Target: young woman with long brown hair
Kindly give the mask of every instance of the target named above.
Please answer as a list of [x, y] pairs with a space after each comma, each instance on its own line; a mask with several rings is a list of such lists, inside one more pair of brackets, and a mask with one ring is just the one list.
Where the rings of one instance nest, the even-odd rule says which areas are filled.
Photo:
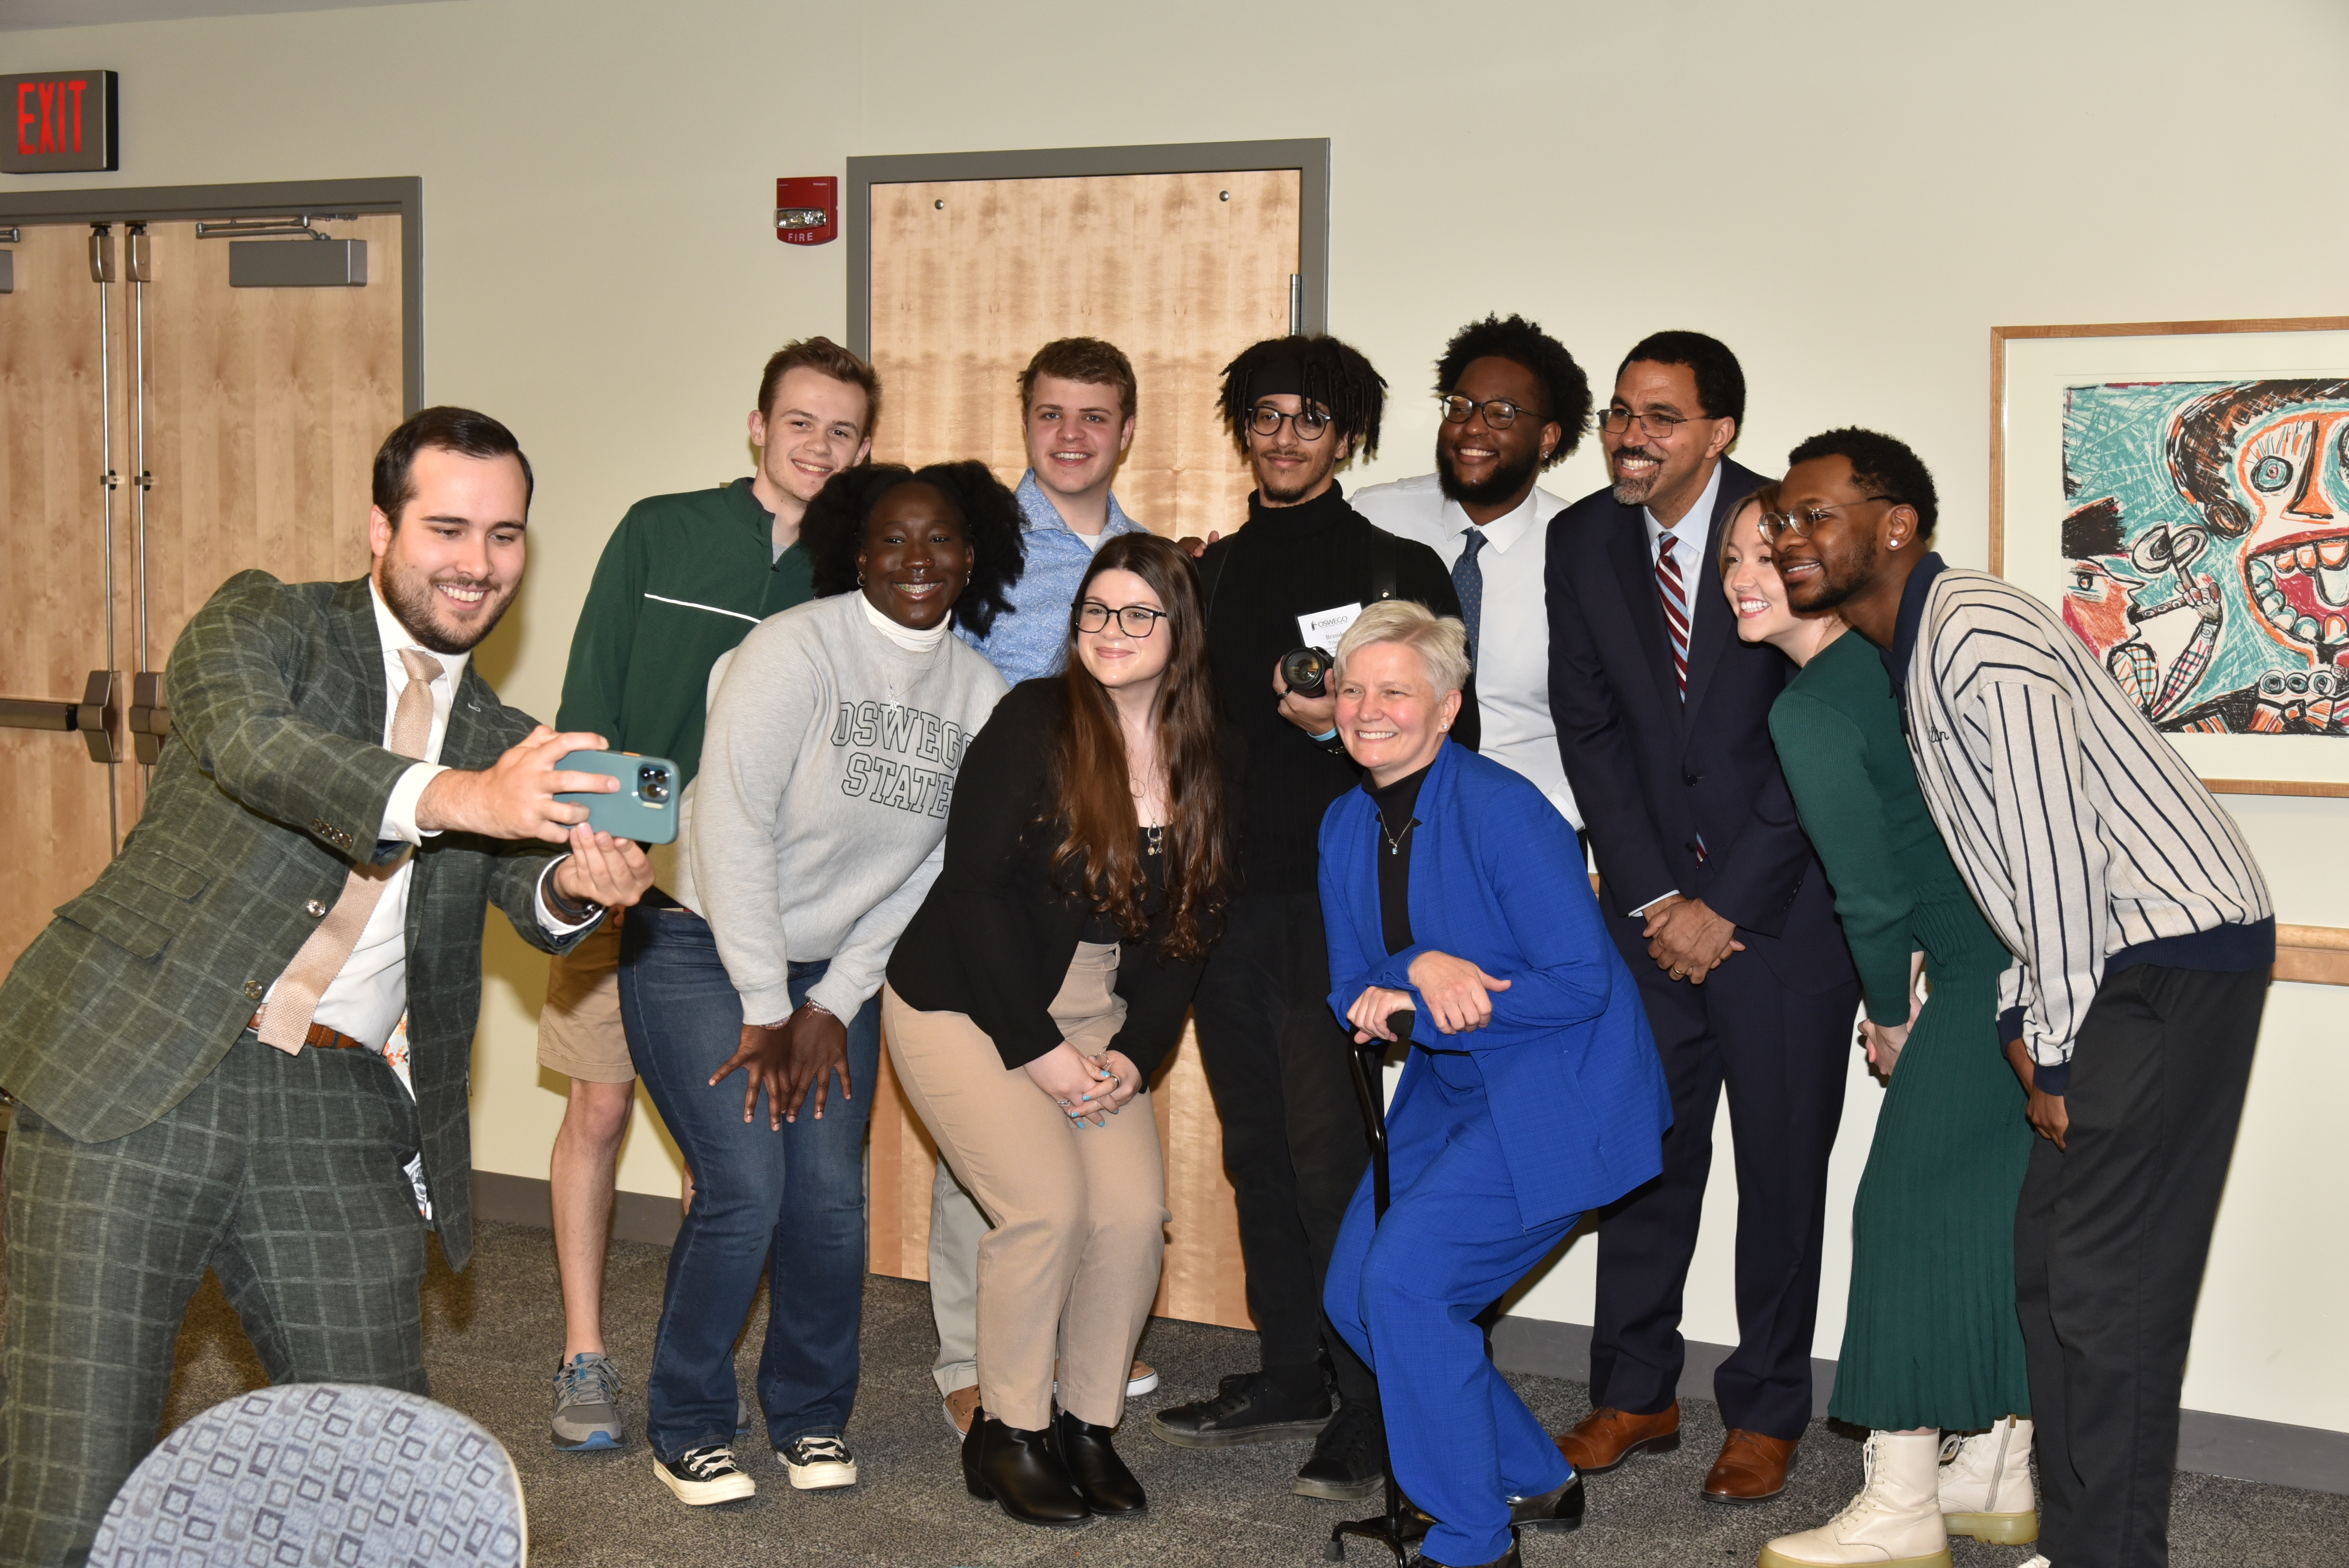
[[941, 875], [894, 952], [883, 1000], [890, 1054], [909, 1099], [992, 1226], [978, 1253], [979, 1408], [963, 1449], [968, 1487], [1027, 1522], [1060, 1525], [1143, 1511], [1144, 1493], [1112, 1447], [1134, 1347], [1156, 1289], [1166, 1219], [1161, 1152], [1145, 1083], [1174, 1043], [1230, 892], [1231, 810], [1240, 763], [1239, 739], [1217, 717], [1195, 570], [1183, 550], [1141, 533], [1105, 542], [1078, 588], [1063, 673], [1017, 686], [970, 744], [955, 785]]

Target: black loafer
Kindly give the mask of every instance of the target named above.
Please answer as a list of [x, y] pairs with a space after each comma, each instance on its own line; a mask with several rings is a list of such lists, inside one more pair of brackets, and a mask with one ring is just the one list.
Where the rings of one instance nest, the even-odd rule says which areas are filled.
[[1311, 1398], [1299, 1398], [1282, 1389], [1267, 1373], [1257, 1372], [1225, 1376], [1216, 1397], [1160, 1410], [1152, 1418], [1152, 1433], [1172, 1445], [1191, 1448], [1213, 1448], [1315, 1437], [1331, 1418], [1327, 1388], [1317, 1389]]
[[966, 1487], [974, 1498], [994, 1501], [1005, 1514], [1022, 1522], [1049, 1527], [1079, 1525], [1090, 1516], [1090, 1510], [1056, 1449], [1050, 1430], [1033, 1431], [1009, 1428], [980, 1409], [976, 1412], [962, 1451]]
[[1056, 1413], [1055, 1436], [1060, 1456], [1080, 1495], [1093, 1513], [1106, 1517], [1133, 1517], [1147, 1511], [1145, 1491], [1112, 1446], [1113, 1429], [1083, 1422], [1064, 1410]]
[[1578, 1472], [1564, 1486], [1537, 1496], [1511, 1499], [1511, 1524], [1516, 1528], [1548, 1532], [1563, 1532], [1579, 1528], [1585, 1520], [1586, 1500], [1582, 1478]]

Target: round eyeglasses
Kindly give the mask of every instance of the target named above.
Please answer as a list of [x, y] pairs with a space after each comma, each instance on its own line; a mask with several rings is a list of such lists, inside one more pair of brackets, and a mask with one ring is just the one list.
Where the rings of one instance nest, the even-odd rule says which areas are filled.
[[1807, 539], [1816, 527], [1847, 507], [1878, 502], [1901, 504], [1889, 496], [1873, 495], [1850, 503], [1832, 503], [1799, 509], [1792, 511], [1764, 511], [1758, 521], [1758, 529], [1764, 542], [1774, 546], [1786, 534]]
[[1505, 398], [1496, 398], [1479, 402], [1459, 394], [1438, 397], [1439, 413], [1444, 422], [1456, 425], [1466, 423], [1480, 408], [1486, 427], [1496, 431], [1510, 428], [1520, 416], [1539, 418], [1533, 411]]
[[1114, 610], [1099, 601], [1089, 599], [1079, 604], [1073, 613], [1077, 629], [1082, 633], [1098, 634], [1105, 631], [1113, 615], [1121, 631], [1127, 636], [1137, 639], [1146, 638], [1152, 634], [1158, 621], [1165, 617], [1167, 612], [1141, 604], [1127, 605]]
[[1285, 419], [1291, 423], [1299, 438], [1307, 441], [1318, 440], [1331, 423], [1329, 416], [1320, 410], [1309, 407], [1292, 415], [1281, 411], [1268, 404], [1258, 404], [1251, 409], [1248, 418], [1248, 428], [1257, 435], [1268, 437], [1277, 433]]

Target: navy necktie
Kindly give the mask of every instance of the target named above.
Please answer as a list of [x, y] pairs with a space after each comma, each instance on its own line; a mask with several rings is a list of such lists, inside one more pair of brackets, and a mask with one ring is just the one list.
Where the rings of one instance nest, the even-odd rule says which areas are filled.
[[1465, 627], [1472, 668], [1476, 660], [1479, 640], [1483, 576], [1476, 557], [1487, 540], [1479, 528], [1472, 526], [1464, 530], [1465, 543], [1463, 552], [1453, 567], [1452, 573]]

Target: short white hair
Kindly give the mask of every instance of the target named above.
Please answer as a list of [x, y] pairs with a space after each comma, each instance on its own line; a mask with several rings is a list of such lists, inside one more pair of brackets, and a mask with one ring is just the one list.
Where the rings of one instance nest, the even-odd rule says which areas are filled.
[[1415, 602], [1397, 599], [1376, 602], [1362, 611], [1340, 641], [1335, 655], [1335, 674], [1341, 678], [1347, 660], [1361, 648], [1381, 644], [1398, 644], [1418, 653], [1437, 696], [1464, 689], [1471, 669], [1464, 623], [1455, 616], [1440, 616]]

